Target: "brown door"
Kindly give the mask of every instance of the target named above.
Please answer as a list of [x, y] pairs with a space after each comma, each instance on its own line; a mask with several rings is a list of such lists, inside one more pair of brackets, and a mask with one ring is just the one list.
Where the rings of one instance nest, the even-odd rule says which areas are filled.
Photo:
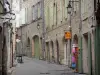
[[58, 41], [56, 41], [57, 51], [57, 63], [60, 64], [59, 59], [59, 45]]

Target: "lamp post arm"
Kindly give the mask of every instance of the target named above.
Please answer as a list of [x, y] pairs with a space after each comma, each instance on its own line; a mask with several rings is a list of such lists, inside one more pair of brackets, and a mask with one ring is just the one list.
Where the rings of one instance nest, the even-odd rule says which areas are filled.
[[80, 2], [78, 1], [69, 1], [70, 3], [73, 2], [71, 3], [76, 2]]

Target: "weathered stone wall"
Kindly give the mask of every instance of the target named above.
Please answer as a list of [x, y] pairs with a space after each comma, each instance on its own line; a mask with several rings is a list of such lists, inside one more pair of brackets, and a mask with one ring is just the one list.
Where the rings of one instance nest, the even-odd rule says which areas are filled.
[[[66, 44], [67, 44], [65, 40], [64, 39], [64, 32], [69, 30], [69, 24], [70, 26], [69, 21], [70, 19], [68, 14], [67, 13], [67, 8], [66, 8], [68, 4], [68, 0], [44, 0], [44, 5], [45, 13], [44, 11], [45, 17], [46, 30], [46, 42], [49, 42], [50, 52], [50, 60], [54, 60], [52, 58], [52, 48], [51, 41], [53, 41], [54, 49], [54, 55], [56, 63], [57, 61], [57, 47], [56, 40], [58, 40], [59, 46], [59, 61], [63, 64], [67, 64], [68, 66], [68, 61], [69, 57], [68, 59], [69, 48], [66, 48]], [[88, 67], [86, 66], [87, 64], [85, 64], [85, 59], [86, 61], [88, 57], [87, 52], [88, 49], [85, 47], [86, 43], [84, 39], [85, 39], [83, 35], [84, 34], [90, 32], [92, 36], [91, 35], [92, 41], [92, 46], [94, 42], [93, 40], [94, 36], [92, 32], [92, 28], [91, 27], [92, 23], [94, 24], [94, 20], [92, 21], [92, 17], [94, 17], [94, 9], [93, 2], [94, 4], [93, 0], [82, 0], [82, 7], [81, 9], [82, 13], [81, 11], [82, 19], [82, 31], [83, 47], [84, 47], [83, 50], [83, 72], [86, 73], [88, 72]], [[72, 36], [72, 40], [74, 39], [74, 35], [76, 34], [78, 38], [79, 36], [79, 26], [80, 22], [79, 17], [79, 7], [78, 3], [75, 3], [74, 7], [73, 14], [71, 17]], [[37, 21], [35, 22], [34, 22], [26, 26], [23, 26], [22, 28], [23, 36], [22, 34], [23, 39], [23, 43], [26, 44], [26, 42], [27, 38], [25, 36], [29, 37], [32, 43], [32, 38], [34, 35], [38, 35], [39, 34], [37, 28], [37, 23], [39, 21]], [[37, 0], [29, 0], [25, 1], [22, 5], [22, 8], [26, 7], [31, 8], [31, 6], [35, 4], [35, 3], [39, 1]], [[93, 47], [92, 49], [92, 53], [93, 69], [94, 71], [94, 50], [93, 48], [95, 47], [91, 46]], [[28, 18], [29, 22], [32, 20], [32, 14], [29, 14]], [[31, 9], [29, 9], [29, 13], [31, 13]], [[26, 49], [26, 47], [24, 44], [24, 48]], [[30, 53], [31, 55], [31, 51], [30, 49]], [[42, 32], [41, 30], [40, 32]], [[67, 54], [67, 58], [66, 56]], [[88, 63], [88, 61], [86, 62]], [[79, 42], [79, 39], [78, 40]], [[73, 41], [72, 42], [73, 44]]]

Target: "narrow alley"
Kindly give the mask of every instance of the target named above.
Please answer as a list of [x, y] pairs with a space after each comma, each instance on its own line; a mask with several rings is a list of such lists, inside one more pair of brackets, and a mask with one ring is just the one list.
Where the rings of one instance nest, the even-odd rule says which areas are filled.
[[78, 75], [80, 74], [73, 73], [72, 70], [67, 67], [63, 65], [59, 65], [55, 64], [40, 60], [30, 58], [26, 57], [22, 58], [24, 59], [24, 63], [21, 64], [17, 63], [17, 67], [15, 69], [12, 73], [12, 75]]
[[[100, 75], [100, 40], [100, 0], [0, 0], [0, 75]], [[22, 60], [23, 58], [23, 64], [22, 62], [21, 64]], [[17, 58], [19, 57], [20, 59]]]

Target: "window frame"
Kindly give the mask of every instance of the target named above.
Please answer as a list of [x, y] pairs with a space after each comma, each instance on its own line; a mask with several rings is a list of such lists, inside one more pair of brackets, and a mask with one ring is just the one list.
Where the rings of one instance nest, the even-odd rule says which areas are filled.
[[32, 20], [35, 21], [42, 18], [42, 6], [41, 1], [37, 2], [36, 4], [32, 6]]

